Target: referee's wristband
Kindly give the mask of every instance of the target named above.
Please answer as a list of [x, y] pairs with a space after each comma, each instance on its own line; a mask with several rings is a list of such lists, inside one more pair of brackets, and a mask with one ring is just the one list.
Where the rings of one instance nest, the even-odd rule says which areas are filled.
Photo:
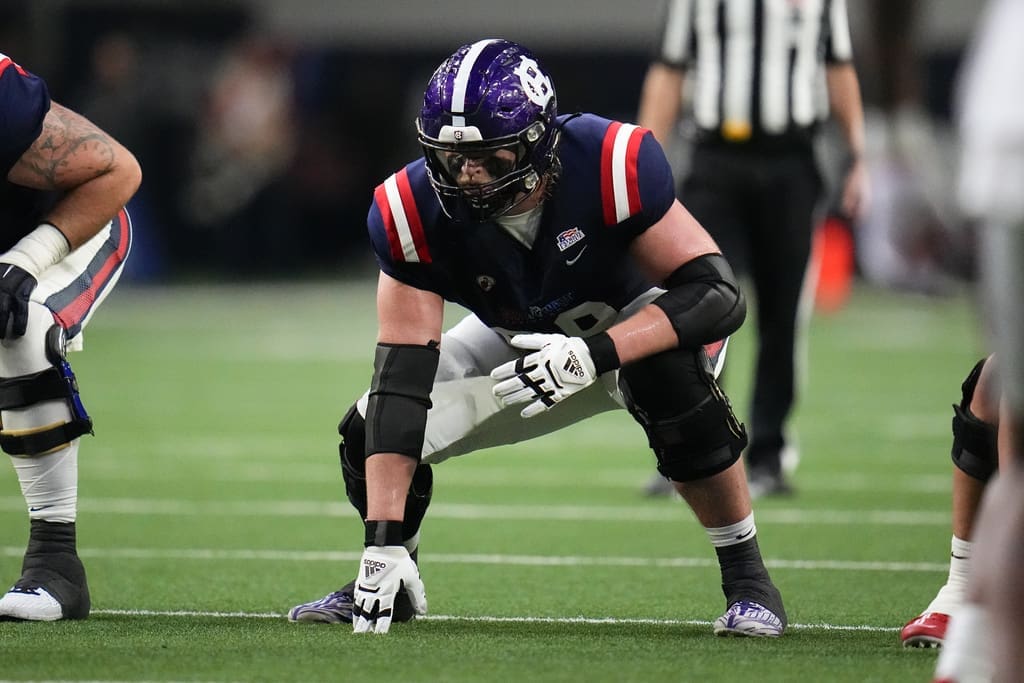
[[71, 251], [69, 242], [65, 235], [55, 226], [49, 223], [42, 223], [16, 243], [11, 249], [0, 255], [0, 262], [17, 266], [37, 278], [48, 268], [62, 261]]
[[596, 373], [600, 375], [620, 367], [621, 363], [613, 341], [606, 332], [601, 332], [596, 335], [590, 337], [584, 338], [584, 342], [587, 346], [594, 364]]

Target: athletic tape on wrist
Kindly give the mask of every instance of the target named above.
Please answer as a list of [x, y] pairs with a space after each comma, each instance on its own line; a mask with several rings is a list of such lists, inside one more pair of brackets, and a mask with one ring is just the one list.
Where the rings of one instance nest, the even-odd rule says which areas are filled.
[[619, 368], [621, 364], [614, 342], [606, 332], [602, 332], [590, 337], [584, 338], [584, 341], [590, 353], [595, 369], [597, 375]]
[[377, 546], [399, 546], [403, 545], [403, 522], [399, 521], [383, 520], [366, 520], [364, 524], [365, 532], [364, 543], [364, 547]]
[[37, 279], [43, 271], [64, 259], [70, 252], [70, 243], [64, 234], [55, 226], [49, 223], [43, 223], [22, 238], [9, 250], [0, 256], [0, 261], [20, 267]]

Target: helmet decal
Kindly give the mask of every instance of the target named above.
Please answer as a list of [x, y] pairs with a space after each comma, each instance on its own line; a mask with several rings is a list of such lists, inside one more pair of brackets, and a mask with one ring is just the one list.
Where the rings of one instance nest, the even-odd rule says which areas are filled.
[[543, 73], [535, 60], [523, 55], [519, 64], [513, 72], [519, 76], [521, 87], [529, 100], [540, 107], [546, 107], [548, 102], [554, 93], [549, 77]]

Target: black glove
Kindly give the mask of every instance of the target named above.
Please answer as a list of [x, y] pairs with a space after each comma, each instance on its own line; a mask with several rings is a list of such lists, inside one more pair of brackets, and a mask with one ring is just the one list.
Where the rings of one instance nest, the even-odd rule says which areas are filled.
[[32, 292], [38, 284], [36, 278], [19, 266], [4, 263], [0, 263], [0, 339], [22, 337], [26, 332], [29, 314], [29, 299]]

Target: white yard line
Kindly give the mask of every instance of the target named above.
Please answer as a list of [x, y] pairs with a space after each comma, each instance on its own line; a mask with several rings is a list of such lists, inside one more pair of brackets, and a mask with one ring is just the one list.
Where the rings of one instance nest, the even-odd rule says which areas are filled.
[[[355, 514], [348, 502], [272, 501], [223, 501], [170, 499], [86, 498], [79, 503], [80, 512], [92, 514], [117, 514], [147, 516], [171, 515], [180, 516], [308, 517], [351, 517]], [[430, 519], [562, 520], [606, 522], [646, 522], [695, 523], [683, 502], [667, 501], [663, 504], [609, 506], [573, 505], [504, 505], [433, 503], [430, 508]], [[949, 511], [800, 509], [769, 508], [756, 510], [757, 523], [764, 524], [822, 525], [945, 526], [949, 524]], [[15, 496], [0, 496], [0, 511], [24, 511], [24, 500]]]
[[[416, 619], [429, 622], [434, 621], [440, 622], [451, 621], [485, 623], [527, 623], [609, 625], [710, 626], [712, 622], [704, 620], [591, 617], [533, 617], [529, 616], [515, 617], [440, 615], [426, 615]], [[275, 619], [285, 618], [285, 614], [275, 613], [199, 611], [176, 610], [170, 611], [124, 609], [93, 609], [91, 614], [98, 615], [230, 618]], [[821, 623], [810, 623], [806, 624], [789, 624], [787, 628], [799, 630], [897, 632], [901, 627], [865, 625], [848, 625]], [[338, 625], [337, 628], [348, 628], [347, 625]]]
[[[948, 498], [951, 488], [951, 474], [907, 474], [882, 477], [860, 472], [823, 474], [800, 474], [799, 481], [800, 488], [817, 493], [834, 492], [858, 492], [933, 493]], [[319, 484], [336, 482], [340, 491], [342, 486], [340, 470], [336, 465], [293, 464], [283, 468], [270, 463], [226, 463], [223, 468], [213, 469], [208, 465], [210, 454], [204, 451], [202, 458], [208, 462], [201, 479], [207, 482], [242, 483], [257, 482], [285, 482], [299, 484]], [[525, 470], [518, 468], [493, 467], [485, 469], [450, 468], [444, 472], [444, 488], [451, 490], [461, 487], [486, 488], [508, 488], [513, 481], [520, 487], [562, 489], [575, 486], [579, 483], [543, 470]], [[109, 482], [150, 482], [157, 476], [161, 481], [172, 482], [194, 481], [197, 475], [187, 468], [176, 467], [157, 471], [149, 464], [126, 464], [122, 459], [91, 463], [89, 480]], [[638, 469], [623, 468], [619, 469], [596, 469], [587, 473], [587, 483], [595, 488], [635, 490], [639, 496], [641, 483], [646, 481], [651, 473]], [[173, 449], [169, 448], [167, 456], [171, 456]], [[185, 455], [173, 455], [179, 460]]]
[[[159, 559], [216, 561], [358, 562], [362, 554], [354, 551], [317, 551], [189, 549], [112, 548], [108, 549], [80, 548], [79, 555], [86, 558], [148, 560]], [[587, 566], [667, 568], [693, 568], [718, 567], [717, 561], [710, 558], [671, 557], [667, 558], [630, 557], [545, 556], [494, 554], [463, 554], [423, 553], [424, 561], [433, 564], [468, 564], [514, 566]], [[795, 560], [765, 559], [768, 568], [817, 571], [825, 570], [875, 572], [948, 572], [948, 563], [823, 560]], [[24, 553], [23, 546], [0, 546], [0, 556], [21, 557]]]

